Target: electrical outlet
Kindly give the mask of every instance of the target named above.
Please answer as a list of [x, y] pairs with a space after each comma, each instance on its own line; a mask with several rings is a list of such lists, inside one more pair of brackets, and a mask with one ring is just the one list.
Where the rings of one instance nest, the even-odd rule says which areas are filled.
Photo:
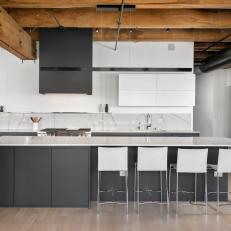
[[125, 171], [120, 171], [120, 176], [122, 177], [126, 175]]
[[221, 173], [217, 173], [219, 172], [214, 171], [214, 177], [223, 177], [223, 174]]

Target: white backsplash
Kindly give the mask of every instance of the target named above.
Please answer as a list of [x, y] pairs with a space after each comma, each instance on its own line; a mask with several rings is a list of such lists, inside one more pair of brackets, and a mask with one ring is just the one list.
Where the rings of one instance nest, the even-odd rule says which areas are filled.
[[[30, 119], [31, 116], [37, 116], [42, 117], [40, 124], [40, 129], [49, 128], [67, 128], [71, 129], [86, 128], [90, 128], [93, 130], [132, 130], [137, 129], [139, 122], [141, 123], [141, 128], [145, 130], [145, 114], [128, 114], [94, 113], [43, 113], [39, 114], [23, 113], [0, 113], [0, 129], [32, 129], [32, 122]], [[152, 129], [173, 130], [192, 130], [192, 121], [191, 114], [171, 114], [152, 114]]]

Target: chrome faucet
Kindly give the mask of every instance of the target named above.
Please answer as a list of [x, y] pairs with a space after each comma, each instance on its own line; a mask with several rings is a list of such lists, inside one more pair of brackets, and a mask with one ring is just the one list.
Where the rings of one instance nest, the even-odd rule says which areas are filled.
[[150, 127], [151, 129], [152, 125], [152, 118], [150, 114], [146, 114], [146, 128], [148, 131]]

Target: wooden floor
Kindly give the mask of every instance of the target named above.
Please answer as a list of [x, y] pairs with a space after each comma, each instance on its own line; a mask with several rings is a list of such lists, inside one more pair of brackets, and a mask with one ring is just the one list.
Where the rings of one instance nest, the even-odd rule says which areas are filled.
[[0, 231], [73, 231], [94, 231], [136, 231], [140, 230], [145, 231], [153, 230], [170, 231], [190, 231], [194, 230], [203, 231], [213, 231], [217, 230], [222, 231], [231, 231], [231, 206], [226, 206], [226, 214], [217, 215], [215, 210], [209, 207], [209, 215], [203, 215], [203, 208], [196, 206], [181, 206], [179, 215], [175, 216], [175, 206], [171, 204], [170, 213], [166, 214], [166, 208], [163, 204], [162, 206], [150, 204], [141, 206], [140, 215], [137, 215], [133, 208], [133, 204], [129, 204], [129, 215], [126, 217], [125, 207], [122, 205], [103, 205], [99, 216], [97, 216], [95, 205], [90, 209], [64, 208], [0, 208]]

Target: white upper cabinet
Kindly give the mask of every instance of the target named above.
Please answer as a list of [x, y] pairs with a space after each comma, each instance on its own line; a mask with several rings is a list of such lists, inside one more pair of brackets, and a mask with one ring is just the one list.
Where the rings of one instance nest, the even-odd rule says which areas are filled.
[[178, 73], [180, 74], [123, 74], [119, 75], [119, 106], [195, 106], [195, 76], [192, 74], [184, 74]]
[[118, 42], [118, 48], [116, 51], [114, 50], [115, 42], [93, 42], [93, 67], [117, 67], [150, 68], [193, 68], [193, 60], [194, 46], [193, 42]]
[[120, 74], [119, 77], [119, 87], [120, 91], [154, 91], [152, 90], [156, 88], [156, 78], [153, 78], [153, 75], [143, 74]]
[[109, 42], [94, 42], [93, 45], [93, 67], [130, 67], [130, 44], [126, 43], [119, 43], [118, 50], [114, 51], [115, 45], [115, 43]]
[[152, 90], [156, 88], [156, 80], [152, 75], [142, 74], [120, 74], [119, 77], [119, 105], [122, 106], [151, 106], [154, 104], [155, 100], [155, 92]]
[[139, 42], [135, 43], [131, 43], [131, 67], [140, 67], [169, 68], [193, 68], [193, 52], [194, 47], [193, 43], [189, 42]]
[[194, 91], [195, 89], [195, 76], [192, 74], [158, 74], [157, 89], [159, 91]]

